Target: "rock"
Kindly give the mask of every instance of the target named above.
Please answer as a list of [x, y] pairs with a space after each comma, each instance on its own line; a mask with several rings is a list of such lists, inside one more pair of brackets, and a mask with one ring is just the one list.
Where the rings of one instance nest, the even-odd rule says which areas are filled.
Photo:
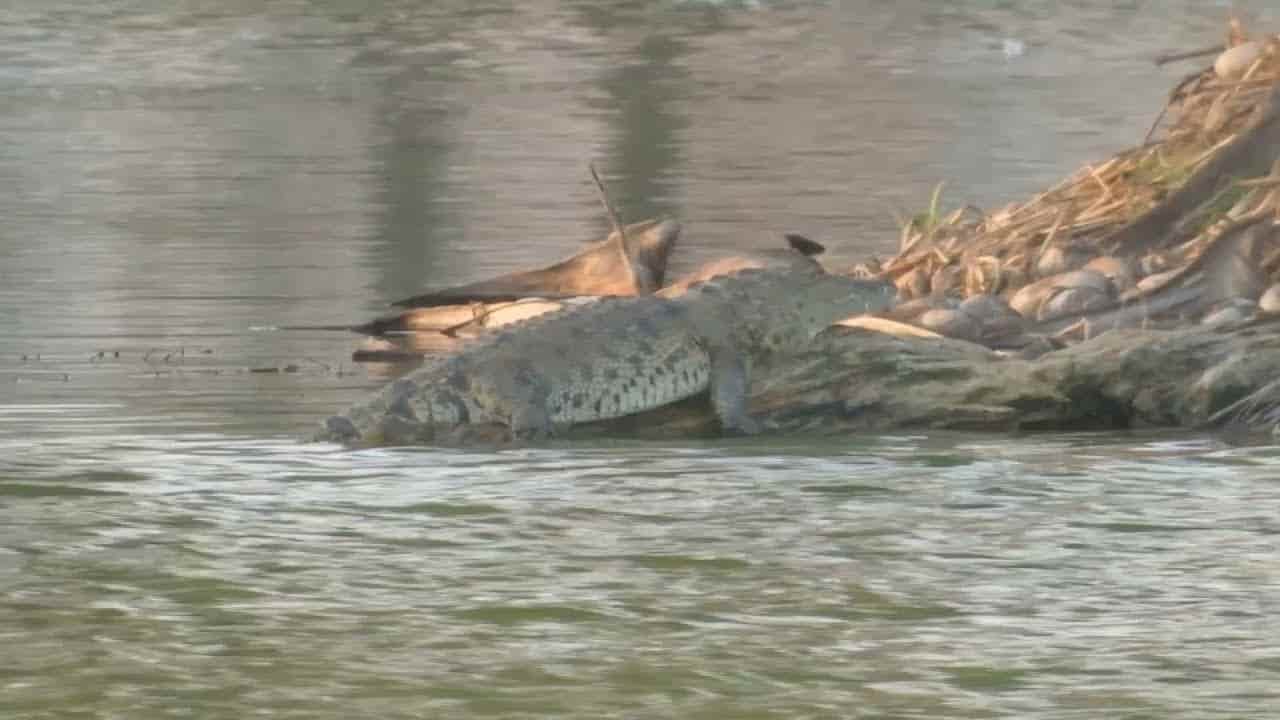
[[[1115, 289], [1108, 277], [1095, 270], [1076, 270], [1040, 280], [1024, 287], [1011, 298], [1009, 305], [1024, 317], [1039, 321], [1059, 317], [1064, 314], [1084, 312], [1105, 307], [1114, 301]], [[1066, 295], [1061, 300], [1057, 297], [1061, 295]]]
[[1012, 309], [1007, 302], [998, 296], [987, 294], [976, 294], [961, 302], [957, 309], [962, 312], [966, 313], [985, 324], [1007, 320], [1015, 318], [1021, 321], [1021, 316]]
[[989, 345], [1001, 345], [1015, 338], [1021, 337], [1025, 330], [1025, 318], [1011, 308], [1003, 298], [988, 294], [979, 294], [970, 297], [960, 304], [957, 309], [973, 318], [980, 326], [979, 341]]
[[1164, 286], [1180, 272], [1181, 268], [1155, 273], [1143, 278], [1135, 285], [1136, 290], [1141, 294], [1146, 294], [1154, 291]]
[[1058, 245], [1053, 245], [1045, 249], [1037, 260], [1035, 267], [1037, 276], [1044, 278], [1061, 274], [1081, 267], [1093, 256], [1093, 252], [1086, 249], [1074, 246], [1063, 247]]
[[1061, 349], [1061, 345], [1055, 343], [1051, 338], [1041, 335], [1034, 337], [1021, 348], [1017, 353], [1017, 357], [1024, 360], [1034, 360], [1048, 353]]
[[1239, 298], [1207, 314], [1201, 319], [1201, 324], [1209, 327], [1220, 328], [1226, 328], [1235, 327], [1250, 321], [1256, 316], [1258, 308], [1257, 304], [1247, 299]]
[[941, 267], [933, 273], [930, 279], [931, 293], [937, 297], [941, 297], [958, 292], [960, 286], [963, 280], [963, 269], [955, 263]]
[[1092, 290], [1109, 295], [1113, 295], [1115, 291], [1115, 286], [1106, 275], [1099, 271], [1091, 269], [1083, 269], [1064, 273], [1054, 278], [1053, 286], [1057, 288], [1072, 289], [1079, 288]]
[[931, 309], [920, 316], [918, 325], [946, 336], [973, 342], [978, 340], [981, 330], [981, 324], [967, 313], [951, 309]]
[[905, 323], [918, 324], [920, 316], [929, 310], [942, 306], [931, 298], [915, 298], [901, 303], [878, 315], [882, 317]]
[[1258, 307], [1261, 312], [1267, 314], [1280, 314], [1280, 283], [1270, 286], [1262, 295], [1258, 301]]
[[1089, 286], [1078, 286], [1067, 288], [1061, 288], [1041, 307], [1039, 320], [1044, 320], [1071, 315], [1078, 315], [1106, 308], [1113, 304], [1113, 295]]
[[1042, 305], [1052, 296], [1054, 289], [1050, 279], [1045, 279], [1023, 286], [1009, 299], [1009, 306], [1025, 318], [1034, 319], [1038, 317]]
[[1132, 265], [1127, 261], [1114, 256], [1101, 256], [1090, 260], [1083, 269], [1096, 271], [1109, 279], [1118, 292], [1125, 292], [1136, 284], [1136, 278]]
[[1143, 256], [1138, 262], [1138, 274], [1144, 277], [1166, 272], [1170, 269], [1170, 263], [1169, 259], [1166, 255], [1158, 253], [1154, 253]]
[[899, 277], [895, 282], [901, 297], [908, 300], [923, 297], [929, 294], [930, 284], [930, 279], [922, 268], [917, 267], [904, 275]]
[[1269, 284], [1261, 268], [1264, 259], [1275, 238], [1270, 222], [1256, 221], [1221, 234], [1209, 244], [1195, 261], [1203, 277], [1204, 299], [1211, 303], [1226, 303], [1238, 298], [1258, 299]]
[[1219, 55], [1215, 61], [1213, 67], [1216, 75], [1225, 80], [1231, 80], [1236, 79], [1243, 75], [1254, 62], [1261, 56], [1263, 49], [1262, 43], [1255, 41], [1249, 41], [1228, 49]]

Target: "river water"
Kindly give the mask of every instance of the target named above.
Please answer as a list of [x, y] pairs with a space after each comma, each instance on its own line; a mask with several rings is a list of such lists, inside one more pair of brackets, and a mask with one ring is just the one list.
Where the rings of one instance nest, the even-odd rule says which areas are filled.
[[[598, 163], [624, 220], [671, 213], [686, 224], [674, 270], [796, 230], [828, 244], [834, 264], [892, 251], [897, 215], [919, 211], [942, 180], [944, 206], [994, 206], [1044, 188], [1079, 165], [1139, 141], [1184, 66], [1152, 67], [1160, 50], [1196, 48], [1222, 37], [1225, 2], [884, 2], [201, 2], [17, 0], [0, 6], [0, 718], [604, 718], [1135, 718], [1275, 717], [1280, 701], [1279, 449], [1190, 434], [979, 436], [942, 434], [653, 444], [619, 441], [490, 452], [344, 449], [299, 441], [324, 417], [369, 393], [380, 381], [348, 360], [353, 338], [338, 332], [280, 332], [278, 326], [364, 321], [399, 296], [546, 263], [606, 231], [585, 164]], [[1278, 13], [1257, 2], [1245, 17], [1275, 30]]]

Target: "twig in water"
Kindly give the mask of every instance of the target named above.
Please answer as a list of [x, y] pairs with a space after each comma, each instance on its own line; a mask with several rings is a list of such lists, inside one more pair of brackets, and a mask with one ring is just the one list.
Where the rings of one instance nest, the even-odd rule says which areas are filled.
[[318, 360], [308, 357], [303, 357], [302, 360], [313, 364], [323, 368], [326, 373], [332, 372], [332, 367], [328, 364]]
[[1174, 62], [1206, 56], [1222, 52], [1223, 48], [1222, 43], [1193, 50], [1164, 53], [1154, 58], [1155, 65], [1160, 66]]
[[602, 203], [605, 209], [612, 226], [613, 231], [617, 233], [624, 247], [626, 247], [628, 243], [623, 227], [620, 222], [617, 214], [609, 199], [606, 189], [597, 172], [593, 163], [589, 163], [589, 171], [593, 179], [599, 194]]

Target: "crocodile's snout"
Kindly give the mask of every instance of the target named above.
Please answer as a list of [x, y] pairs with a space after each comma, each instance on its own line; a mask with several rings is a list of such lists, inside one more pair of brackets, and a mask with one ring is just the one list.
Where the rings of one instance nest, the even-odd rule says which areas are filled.
[[360, 433], [349, 418], [338, 414], [327, 419], [324, 424], [324, 431], [321, 439], [342, 443], [350, 443], [360, 439]]

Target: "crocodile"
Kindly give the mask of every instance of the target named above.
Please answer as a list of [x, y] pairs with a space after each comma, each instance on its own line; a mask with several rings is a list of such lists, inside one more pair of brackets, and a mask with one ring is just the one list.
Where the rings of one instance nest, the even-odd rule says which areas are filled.
[[[751, 251], [723, 257], [705, 264], [656, 291], [657, 295], [668, 298], [678, 296], [716, 276], [731, 274], [745, 269], [784, 266], [806, 262], [796, 257], [797, 253], [810, 257], [823, 253], [826, 249], [823, 245], [797, 234], [786, 234], [787, 247]], [[600, 295], [581, 295], [556, 300], [543, 296], [531, 296], [508, 302], [490, 304], [482, 310], [472, 310], [469, 318], [450, 327], [440, 329], [441, 334], [449, 338], [467, 337], [473, 338], [496, 329], [566, 307], [574, 303], [594, 302]]]
[[893, 304], [897, 290], [890, 283], [829, 274], [805, 252], [794, 251], [789, 262], [742, 269], [695, 284], [673, 296], [610, 297], [547, 314], [490, 334], [452, 356], [444, 357], [386, 386], [369, 400], [327, 420], [318, 438], [352, 444], [397, 444], [447, 442], [474, 427], [498, 427], [504, 439], [543, 439], [575, 425], [641, 413], [706, 392], [723, 431], [734, 434], [755, 434], [762, 427], [748, 412], [751, 369], [757, 362], [802, 347], [832, 323], [852, 315], [883, 310]]

